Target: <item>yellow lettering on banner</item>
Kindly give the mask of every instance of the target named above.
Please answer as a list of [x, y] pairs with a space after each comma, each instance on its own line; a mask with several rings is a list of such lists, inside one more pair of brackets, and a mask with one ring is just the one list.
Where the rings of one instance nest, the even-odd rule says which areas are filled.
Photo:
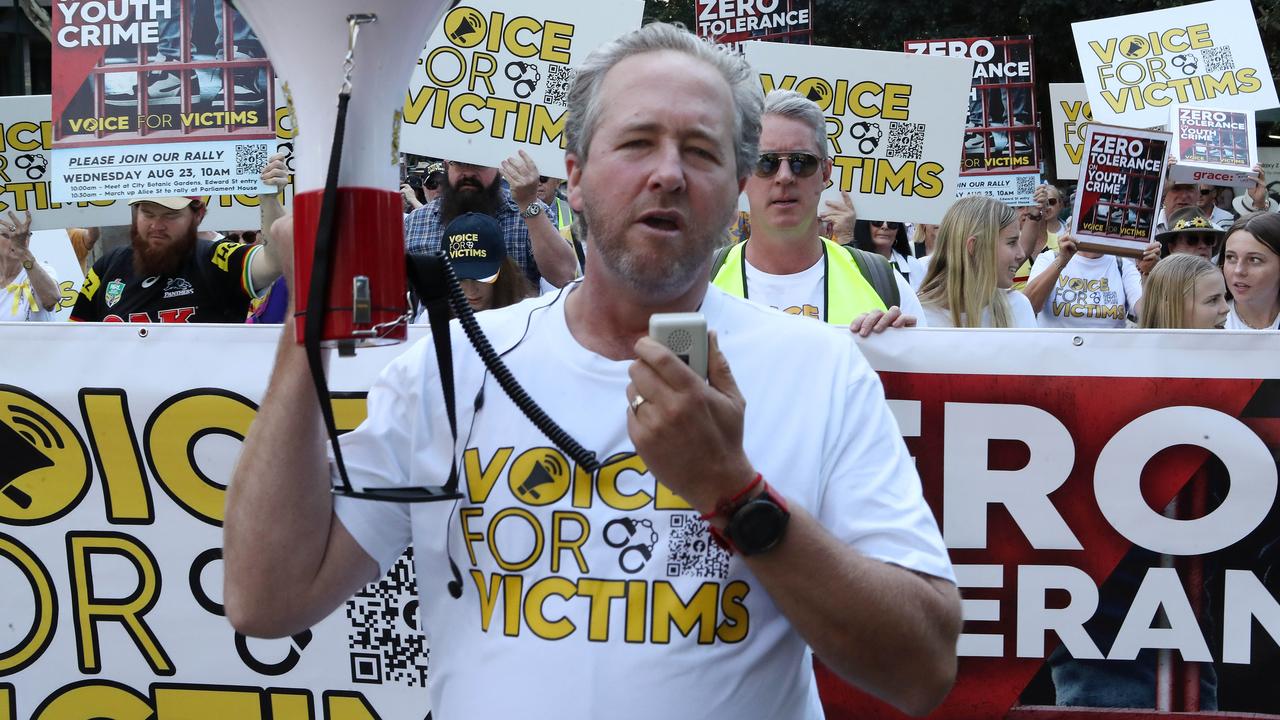
[[466, 481], [468, 501], [475, 504], [483, 504], [487, 499], [513, 452], [514, 448], [510, 447], [499, 448], [482, 470], [479, 464], [479, 452], [474, 448], [470, 448], [465, 451], [463, 457], [463, 465]]
[[660, 482], [656, 482], [656, 490], [655, 509], [660, 510], [693, 510], [692, 506], [685, 500]]
[[[428, 55], [424, 63], [424, 69], [431, 84], [438, 87], [447, 88], [457, 85], [466, 74], [467, 63], [461, 52], [447, 46], [441, 46], [432, 50]], [[456, 74], [450, 79], [445, 79], [435, 74], [438, 67], [435, 61], [442, 55], [447, 55], [456, 62]], [[474, 91], [474, 86], [470, 89]]]
[[[586, 517], [580, 513], [567, 511], [555, 511], [552, 517], [551, 572], [560, 573], [560, 555], [563, 550], [567, 550], [572, 553], [580, 573], [588, 573], [589, 569], [581, 549], [590, 535], [590, 526]], [[575, 538], [566, 539], [564, 531], [565, 522], [574, 522], [579, 529]]]
[[326, 720], [380, 720], [377, 712], [361, 694], [343, 691], [326, 691], [324, 694], [326, 714]]
[[517, 575], [505, 576], [503, 584], [504, 594], [504, 635], [512, 637], [519, 637], [521, 601], [520, 600], [523, 593], [523, 576]]
[[11, 450], [12, 456], [0, 457], [0, 464], [4, 464], [11, 470], [3, 479], [4, 492], [0, 497], [0, 524], [32, 525], [61, 517], [73, 509], [86, 495], [91, 477], [88, 451], [79, 434], [58, 411], [42, 399], [15, 386], [0, 385], [0, 421], [10, 433], [16, 433], [26, 439]]
[[538, 145], [558, 139], [560, 148], [564, 146], [564, 138], [563, 134], [567, 113], [562, 113], [553, 120], [548, 109], [542, 105], [534, 105], [529, 142]]
[[92, 718], [109, 718], [113, 720], [152, 720], [154, 714], [147, 698], [128, 686], [111, 681], [91, 681], [68, 685], [60, 689], [51, 699], [47, 700], [41, 711], [31, 720], [86, 720]]
[[483, 517], [485, 509], [476, 507], [465, 507], [460, 510], [460, 525], [468, 554], [472, 565], [477, 565], [477, 560], [473, 547], [475, 543], [484, 541], [485, 537], [483, 533], [475, 532], [470, 528], [470, 519]]
[[216, 388], [181, 393], [170, 398], [153, 412], [146, 425], [145, 442], [148, 462], [156, 479], [171, 498], [195, 517], [212, 525], [220, 525], [223, 519], [226, 488], [205, 475], [196, 464], [194, 452], [196, 443], [206, 435], [221, 434], [243, 441], [256, 414], [256, 407], [246, 397]]
[[484, 580], [484, 573], [476, 569], [470, 571], [480, 599], [480, 614], [481, 630], [487, 633], [495, 609], [500, 587], [503, 585], [503, 576], [495, 574], [490, 576], [487, 587]]
[[[72, 533], [67, 536], [68, 555], [71, 563], [71, 585], [80, 670], [84, 673], [95, 673], [101, 670], [98, 648], [97, 624], [101, 621], [120, 622], [154, 672], [161, 675], [173, 675], [175, 670], [164, 649], [143, 619], [158, 600], [160, 581], [157, 563], [145, 546], [129, 536], [116, 533]], [[138, 585], [130, 595], [121, 599], [106, 599], [93, 596], [91, 556], [104, 554], [118, 555], [131, 562], [137, 571]]]
[[209, 689], [190, 687], [170, 687], [160, 686], [153, 689], [156, 718], [181, 718], [185, 720], [221, 720], [234, 717], [238, 720], [253, 720], [261, 717], [261, 700], [259, 691], [227, 688]]
[[314, 716], [311, 693], [301, 690], [275, 689], [270, 692], [269, 709], [271, 720], [312, 720]]
[[[497, 70], [497, 64], [495, 59], [492, 55], [477, 52], [472, 56], [470, 76], [468, 83], [468, 90], [473, 93], [476, 91], [476, 84], [480, 79], [484, 82], [487, 95], [491, 96], [495, 94], [492, 77]], [[482, 61], [488, 64], [484, 69], [480, 67]]]
[[637, 454], [629, 453], [620, 457], [611, 458], [598, 472], [597, 487], [601, 500], [611, 508], [622, 511], [632, 511], [645, 507], [653, 500], [653, 496], [642, 489], [626, 495], [619, 490], [617, 482], [620, 475], [626, 471], [640, 475], [647, 473], [647, 467]]
[[543, 42], [539, 57], [543, 61], [564, 64], [570, 64], [569, 50], [574, 32], [575, 25], [549, 20], [545, 24], [543, 30]]
[[19, 121], [6, 127], [0, 123], [0, 140], [4, 141], [0, 148], [0, 152], [9, 149], [24, 152], [51, 148], [52, 138], [52, 123], [47, 120], [38, 124], [27, 121]]
[[456, 97], [448, 106], [448, 118], [450, 125], [461, 132], [469, 134], [479, 133], [483, 128], [483, 123], [478, 120], [465, 118], [462, 113], [464, 107], [470, 107], [478, 110], [484, 108], [486, 104], [485, 99], [472, 93], [466, 93]]
[[[510, 572], [518, 572], [528, 569], [537, 559], [541, 554], [544, 548], [544, 534], [540, 523], [534, 515], [523, 508], [513, 507], [505, 508], [492, 517], [487, 533], [489, 550], [497, 563], [501, 568]], [[528, 556], [522, 559], [512, 560], [504, 558], [497, 547], [496, 538], [500, 524], [508, 518], [518, 518], [528, 524], [533, 533], [534, 542]]]
[[660, 644], [670, 643], [670, 627], [673, 623], [683, 636], [688, 637], [697, 626], [699, 644], [713, 643], [716, 629], [717, 606], [717, 585], [708, 581], [701, 585], [687, 604], [680, 597], [674, 586], [665, 581], [657, 581], [652, 584], [652, 642]]
[[336, 428], [340, 433], [352, 430], [359, 426], [367, 417], [367, 393], [361, 392], [353, 393], [333, 393], [331, 397], [331, 405], [334, 416]]
[[589, 615], [588, 640], [598, 642], [606, 642], [609, 636], [609, 619], [612, 601], [625, 595], [626, 589], [624, 581], [580, 578], [577, 583], [577, 595], [590, 598]]
[[486, 103], [489, 108], [493, 110], [493, 121], [490, 130], [491, 137], [498, 139], [504, 138], [506, 134], [507, 118], [511, 113], [516, 112], [520, 104], [515, 101], [491, 96]]
[[6, 557], [21, 570], [31, 584], [34, 606], [34, 615], [31, 629], [17, 646], [0, 652], [0, 675], [7, 675], [20, 670], [36, 660], [45, 650], [53, 635], [53, 625], [57, 612], [57, 597], [53, 590], [53, 581], [48, 571], [31, 551], [15, 539], [0, 533], [0, 556]]
[[565, 578], [552, 576], [544, 578], [533, 584], [525, 596], [524, 607], [525, 623], [535, 635], [546, 640], [558, 640], [568, 636], [577, 628], [573, 622], [562, 616], [554, 621], [546, 617], [544, 605], [546, 599], [551, 596], [558, 596], [566, 600], [572, 599], [575, 595], [576, 587], [574, 583]]
[[122, 389], [82, 389], [79, 394], [82, 416], [89, 435], [90, 445], [101, 477], [107, 518], [112, 524], [149, 524], [155, 520], [149, 484], [145, 476], [142, 456], [131, 421], [126, 392]]
[[510, 52], [518, 57], [525, 58], [538, 54], [538, 46], [520, 41], [519, 33], [526, 32], [533, 36], [541, 28], [541, 24], [534, 18], [526, 16], [520, 16], [508, 21], [503, 30], [503, 43]]
[[16, 705], [13, 686], [8, 684], [0, 684], [0, 720], [17, 720]]

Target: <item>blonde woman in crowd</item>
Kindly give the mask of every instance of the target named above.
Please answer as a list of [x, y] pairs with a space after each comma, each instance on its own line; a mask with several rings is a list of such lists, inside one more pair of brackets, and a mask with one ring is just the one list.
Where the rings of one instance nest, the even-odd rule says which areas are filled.
[[1029, 300], [1019, 292], [1010, 292], [1014, 275], [1027, 256], [1019, 243], [1017, 213], [1006, 204], [988, 197], [970, 196], [959, 200], [948, 210], [939, 227], [935, 250], [928, 272], [918, 292], [929, 327], [1035, 328], [1038, 324]]
[[1147, 277], [1144, 292], [1139, 327], [1150, 329], [1222, 329], [1226, 323], [1229, 310], [1222, 273], [1211, 263], [1198, 255], [1174, 254], [1159, 261]]

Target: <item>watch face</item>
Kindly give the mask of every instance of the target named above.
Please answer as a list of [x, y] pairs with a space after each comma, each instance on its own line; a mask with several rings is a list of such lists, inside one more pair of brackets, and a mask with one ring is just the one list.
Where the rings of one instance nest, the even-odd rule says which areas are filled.
[[739, 509], [734, 515], [728, 527], [729, 535], [735, 546], [744, 554], [749, 555], [765, 551], [776, 545], [781, 539], [790, 514], [769, 499], [758, 498]]

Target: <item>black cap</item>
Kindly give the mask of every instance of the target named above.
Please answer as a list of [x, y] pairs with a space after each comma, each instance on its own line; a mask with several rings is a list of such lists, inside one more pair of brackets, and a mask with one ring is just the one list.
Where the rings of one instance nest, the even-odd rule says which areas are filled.
[[471, 212], [457, 217], [444, 230], [443, 245], [458, 278], [475, 280], [490, 283], [496, 281], [501, 264], [506, 255], [501, 228], [492, 216]]

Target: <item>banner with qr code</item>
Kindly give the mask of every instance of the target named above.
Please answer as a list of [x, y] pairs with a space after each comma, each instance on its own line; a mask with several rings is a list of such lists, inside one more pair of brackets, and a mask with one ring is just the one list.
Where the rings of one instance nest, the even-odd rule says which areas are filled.
[[1166, 125], [1171, 107], [1177, 104], [1236, 110], [1264, 110], [1280, 105], [1250, 0], [1213, 0], [1209, 2], [1071, 24], [1082, 73], [1096, 121], [1109, 124], [1145, 128]]
[[[0, 214], [31, 212], [33, 230], [129, 225], [131, 218], [130, 210], [125, 199], [81, 200], [70, 202], [55, 202], [51, 188], [55, 183], [51, 165], [53, 129], [50, 96], [0, 96], [0, 126], [7, 131], [0, 134]], [[259, 198], [256, 188], [251, 194], [199, 194], [209, 207], [201, 229], [224, 231], [257, 229], [260, 225]], [[292, 154], [293, 125], [284, 107], [279, 107], [275, 138], [269, 151]], [[280, 196], [286, 207], [292, 206], [292, 183]]]
[[255, 194], [264, 190], [258, 174], [275, 147], [277, 119], [275, 77], [262, 45], [243, 17], [228, 3], [216, 0], [137, 0], [107, 11], [103, 3], [56, 0], [53, 6], [51, 191], [54, 202], [70, 202], [174, 195]]
[[568, 91], [577, 66], [596, 47], [640, 26], [644, 6], [640, 0], [618, 0], [606, 3], [576, 0], [534, 6], [515, 0], [473, 0], [452, 8], [427, 42], [411, 77], [401, 131], [401, 148], [404, 152], [495, 167], [521, 150], [530, 155], [542, 173], [553, 177], [564, 176], [564, 128]]
[[[1216, 702], [1223, 711], [1280, 713], [1272, 679], [1280, 665], [1280, 560], [1272, 547], [1280, 525], [1274, 452], [1280, 445], [1280, 383], [1258, 377], [1280, 350], [1280, 334], [1218, 331], [1114, 332], [906, 330], [870, 337], [859, 344], [880, 377], [948, 546], [965, 598], [958, 681], [936, 718], [1004, 718], [1013, 704], [1050, 705], [1070, 680], [1040, 672], [1074, 658], [1095, 658], [1094, 691], [1102, 695], [1160, 651], [1173, 650], [1161, 666], [1217, 672]], [[422, 718], [431, 710], [424, 690], [434, 659], [420, 629], [417, 582], [411, 550], [324, 620], [290, 637], [264, 641], [236, 635], [222, 614], [222, 523], [225, 486], [265, 389], [279, 326], [5, 324], [0, 331], [20, 352], [0, 356], [0, 719], [154, 718], [158, 720]], [[643, 544], [653, 531], [668, 537], [667, 573], [724, 577], [730, 557], [714, 548], [695, 513], [673, 511], [664, 527], [634, 527], [627, 534]], [[338, 430], [357, 427], [365, 415], [365, 392], [379, 370], [405, 346], [364, 350], [329, 367]], [[830, 720], [902, 717], [819, 668], [820, 687]], [[1175, 518], [1154, 511], [1201, 475], [1215, 494], [1208, 510], [1190, 504]], [[1173, 560], [1140, 573], [1117, 570], [1129, 549], [1169, 553]], [[1115, 643], [1103, 644], [1084, 630], [1089, 619], [1125, 620]], [[667, 603], [690, 613], [667, 619], [687, 634], [703, 620], [693, 604]], [[494, 596], [495, 626], [512, 613], [505, 592]], [[1111, 576], [1137, 592], [1115, 605]], [[1192, 577], [1215, 589], [1212, 602], [1203, 602]], [[438, 576], [424, 591], [446, 592]], [[426, 327], [413, 326], [410, 341], [426, 336]], [[622, 551], [619, 564], [639, 557]]]
[[954, 198], [961, 162], [955, 150], [962, 142], [973, 62], [969, 59], [828, 47], [752, 42], [743, 44], [744, 54], [760, 77], [763, 91], [793, 90], [816, 102], [826, 117], [829, 153], [833, 164], [824, 198], [838, 200], [842, 189], [851, 195], [861, 218], [938, 223]]
[[1034, 192], [1040, 181], [1039, 174], [1017, 174], [1013, 175], [962, 176], [957, 180], [956, 193], [957, 198], [973, 195], [981, 195], [995, 198], [1013, 207], [1021, 207], [1034, 205]]

